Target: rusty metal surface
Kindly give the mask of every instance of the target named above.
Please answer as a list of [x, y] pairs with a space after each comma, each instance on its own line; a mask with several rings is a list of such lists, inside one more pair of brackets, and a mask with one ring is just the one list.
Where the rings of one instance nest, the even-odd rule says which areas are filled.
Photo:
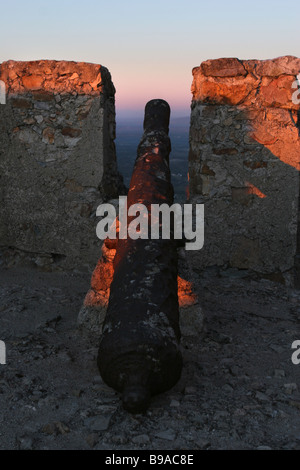
[[[179, 325], [179, 313], [177, 287], [177, 240], [163, 240], [139, 239], [135, 240], [129, 239], [118, 239], [114, 267], [114, 274], [107, 313], [99, 348], [98, 365], [103, 380], [110, 386], [123, 393], [123, 407], [132, 413], [143, 412], [147, 408], [151, 395], [165, 391], [172, 387], [179, 379], [182, 367], [182, 361], [179, 345], [180, 334]], [[168, 132], [170, 110], [168, 104], [162, 100], [152, 100], [146, 105], [143, 135], [139, 146], [128, 195], [128, 206], [137, 203], [143, 203], [148, 209], [150, 218], [152, 204], [173, 204], [173, 188], [170, 181], [169, 156], [171, 147]], [[128, 218], [127, 223], [132, 219]]]

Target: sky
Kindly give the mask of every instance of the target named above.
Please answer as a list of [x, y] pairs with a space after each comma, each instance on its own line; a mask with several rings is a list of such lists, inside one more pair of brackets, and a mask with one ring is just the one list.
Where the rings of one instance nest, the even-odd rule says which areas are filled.
[[82, 61], [102, 64], [108, 68], [117, 91], [116, 96], [117, 117], [142, 115], [146, 102], [154, 98], [161, 98], [169, 101], [173, 116], [188, 116], [190, 112], [191, 97], [192, 69], [205, 60], [223, 57], [237, 57], [241, 59], [266, 59], [286, 55], [299, 56], [298, 38], [300, 5], [293, 1], [265, 0], [206, 0], [105, 0], [0, 0], [0, 62], [7, 60], [28, 60], [49, 59]]

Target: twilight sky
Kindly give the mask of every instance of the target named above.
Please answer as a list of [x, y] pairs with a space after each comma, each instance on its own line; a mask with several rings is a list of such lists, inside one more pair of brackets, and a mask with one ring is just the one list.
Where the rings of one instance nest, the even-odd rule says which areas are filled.
[[117, 91], [116, 98], [117, 116], [142, 113], [146, 102], [153, 98], [162, 98], [167, 100], [171, 106], [173, 116], [188, 115], [191, 99], [192, 68], [199, 65], [204, 60], [222, 57], [254, 58], [261, 59], [272, 58], [282, 55], [299, 55], [298, 37], [300, 4], [294, 1], [278, 0], [153, 0], [149, 1], [137, 0], [0, 0], [0, 62], [11, 59], [18, 60], [58, 59], [93, 62], [105, 65], [110, 71]]

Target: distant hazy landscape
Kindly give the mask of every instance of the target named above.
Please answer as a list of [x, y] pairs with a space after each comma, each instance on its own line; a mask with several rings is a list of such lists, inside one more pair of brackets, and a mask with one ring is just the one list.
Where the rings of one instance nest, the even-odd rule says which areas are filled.
[[[170, 130], [169, 134], [171, 139], [172, 150], [170, 156], [170, 165], [172, 177], [172, 182], [175, 194], [175, 201], [184, 201], [186, 197], [186, 190], [188, 183], [187, 175], [188, 171], [189, 133], [189, 125], [190, 117], [181, 117], [171, 118], [170, 125]], [[143, 131], [143, 119], [139, 120], [131, 118], [127, 119], [123, 118], [117, 120], [117, 126], [116, 131], [117, 135], [116, 142], [118, 165], [119, 170], [123, 176], [125, 185], [129, 186], [138, 145], [140, 141]]]

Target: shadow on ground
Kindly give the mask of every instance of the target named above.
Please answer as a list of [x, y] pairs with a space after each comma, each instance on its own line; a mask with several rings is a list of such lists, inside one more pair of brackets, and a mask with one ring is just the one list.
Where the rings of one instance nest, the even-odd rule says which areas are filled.
[[300, 314], [299, 308], [300, 292], [268, 280], [257, 280], [246, 271], [230, 270], [222, 272], [213, 268], [199, 274], [201, 301], [206, 319], [206, 330], [203, 337], [196, 341], [189, 338], [183, 338], [184, 369], [180, 382], [169, 392], [154, 398], [146, 415], [131, 416], [121, 408], [119, 396], [102, 382], [96, 367], [97, 339], [83, 336], [76, 330], [77, 315], [89, 285], [89, 274], [49, 273], [14, 268], [0, 271], [0, 339], [5, 341], [7, 349], [7, 365], [0, 365], [0, 449], [151, 449], [155, 450], [216, 449], [254, 449], [259, 448], [286, 449], [300, 449], [300, 367], [291, 362], [291, 343], [300, 338], [299, 324]]

